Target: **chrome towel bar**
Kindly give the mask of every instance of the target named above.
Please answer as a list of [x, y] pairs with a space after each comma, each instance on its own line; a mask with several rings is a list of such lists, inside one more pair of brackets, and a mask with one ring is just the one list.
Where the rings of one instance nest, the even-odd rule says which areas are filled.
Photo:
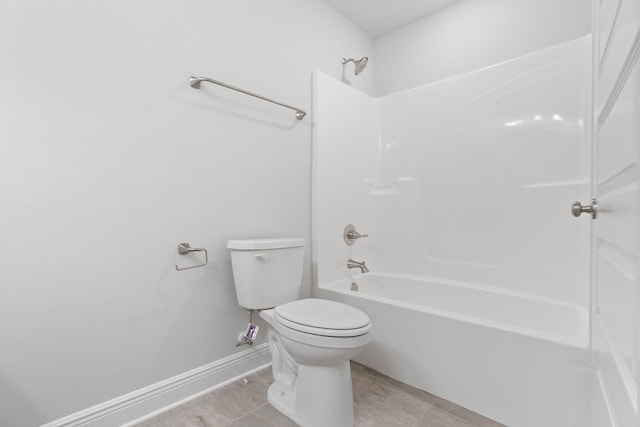
[[192, 248], [189, 243], [180, 243], [178, 246], [178, 254], [183, 255], [193, 252], [204, 252], [205, 258], [205, 263], [187, 267], [180, 267], [177, 265], [175, 265], [175, 269], [178, 271], [188, 270], [189, 269], [206, 266], [208, 263], [208, 254], [206, 248]]
[[200, 89], [202, 81], [207, 82], [219, 85], [238, 92], [261, 99], [268, 102], [276, 104], [281, 106], [295, 111], [296, 119], [301, 120], [306, 116], [306, 112], [300, 109], [287, 104], [282, 103], [271, 99], [246, 90], [209, 78], [203, 77], [190, 76], [190, 86], [196, 89]]

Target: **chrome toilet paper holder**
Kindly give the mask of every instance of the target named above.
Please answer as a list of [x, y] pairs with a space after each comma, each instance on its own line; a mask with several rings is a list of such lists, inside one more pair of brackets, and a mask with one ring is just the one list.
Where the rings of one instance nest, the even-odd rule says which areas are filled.
[[180, 255], [184, 255], [188, 254], [192, 252], [204, 252], [205, 258], [205, 263], [186, 267], [180, 267], [177, 265], [174, 266], [177, 271], [182, 271], [195, 268], [207, 266], [208, 262], [208, 251], [204, 248], [192, 248], [190, 244], [185, 242], [178, 245], [178, 252]]

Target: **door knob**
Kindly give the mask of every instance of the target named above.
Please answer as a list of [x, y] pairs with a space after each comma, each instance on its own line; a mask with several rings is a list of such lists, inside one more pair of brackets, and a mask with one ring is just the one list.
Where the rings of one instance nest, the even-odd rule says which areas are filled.
[[592, 205], [583, 205], [578, 201], [574, 201], [571, 206], [571, 212], [574, 217], [579, 217], [583, 213], [590, 213], [593, 220], [597, 218], [597, 209], [598, 207], [596, 199], [592, 199]]

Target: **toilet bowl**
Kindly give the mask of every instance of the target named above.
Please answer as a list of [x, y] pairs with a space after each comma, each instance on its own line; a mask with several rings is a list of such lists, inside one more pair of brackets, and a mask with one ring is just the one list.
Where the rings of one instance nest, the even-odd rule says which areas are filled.
[[271, 327], [268, 336], [268, 343], [273, 361], [274, 382], [268, 389], [268, 399], [271, 404], [298, 424], [307, 427], [325, 426], [350, 427], [354, 424], [352, 386], [350, 366], [350, 359], [356, 356], [371, 339], [369, 318], [359, 310], [337, 302], [318, 299], [304, 299], [285, 304], [269, 310], [260, 311], [260, 315]]
[[250, 310], [260, 310], [260, 316], [269, 324], [267, 340], [272, 359], [274, 382], [268, 389], [268, 400], [278, 410], [303, 427], [352, 427], [354, 420], [350, 359], [357, 355], [371, 339], [371, 326], [368, 316], [358, 309], [338, 302], [311, 298], [298, 300], [303, 264], [304, 240], [297, 238], [277, 238], [270, 239], [230, 240], [227, 245], [231, 252], [234, 279], [239, 305]]

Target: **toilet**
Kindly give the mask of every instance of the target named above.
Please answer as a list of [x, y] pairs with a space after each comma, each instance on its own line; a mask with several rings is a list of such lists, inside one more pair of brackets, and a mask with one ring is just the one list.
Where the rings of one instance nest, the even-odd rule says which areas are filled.
[[247, 309], [260, 310], [260, 315], [270, 326], [267, 336], [267, 340], [272, 359], [274, 382], [268, 389], [268, 401], [281, 412], [303, 427], [351, 427], [354, 422], [353, 401], [350, 362], [371, 340], [371, 326], [368, 316], [360, 310], [342, 303], [320, 299], [299, 299], [304, 253], [304, 240], [300, 238], [274, 238], [267, 239], [231, 240], [226, 244], [231, 254], [234, 279], [239, 305]]

